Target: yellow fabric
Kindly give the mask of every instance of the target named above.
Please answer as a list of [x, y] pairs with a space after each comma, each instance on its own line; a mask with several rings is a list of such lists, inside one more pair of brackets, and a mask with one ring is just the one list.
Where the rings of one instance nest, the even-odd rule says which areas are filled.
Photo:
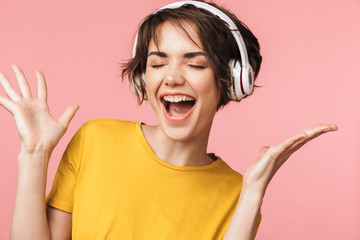
[[84, 124], [73, 137], [66, 150], [59, 165], [52, 188], [47, 198], [47, 204], [58, 209], [72, 213], [73, 219], [72, 238], [83, 240], [117, 239], [132, 240], [152, 239], [161, 240], [177, 239], [192, 240], [201, 240], [222, 239], [235, 209], [240, 192], [242, 181], [242, 176], [227, 165], [222, 159], [218, 158], [209, 165], [199, 166], [177, 166], [166, 163], [160, 159], [153, 153], [142, 134], [140, 123], [119, 120], [105, 119], [94, 119]]

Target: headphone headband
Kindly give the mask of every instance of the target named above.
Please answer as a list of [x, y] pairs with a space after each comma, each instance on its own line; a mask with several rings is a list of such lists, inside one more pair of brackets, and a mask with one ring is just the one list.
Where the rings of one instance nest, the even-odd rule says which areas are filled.
[[[230, 30], [237, 43], [241, 58], [241, 65], [236, 61], [230, 61], [229, 65], [234, 79], [233, 78], [234, 83], [230, 88], [231, 95], [230, 97], [234, 100], [239, 100], [248, 95], [252, 93], [253, 87], [253, 80], [254, 80], [252, 67], [249, 62], [246, 46], [242, 37], [239, 30], [236, 25], [227, 15], [217, 8], [209, 4], [203, 2], [197, 1], [178, 1], [165, 6], [157, 10], [153, 14], [161, 10], [166, 9], [171, 9], [178, 8], [186, 4], [190, 4], [195, 6], [195, 7], [207, 10], [221, 19], [227, 23]], [[138, 32], [137, 32], [134, 43], [133, 50], [133, 58], [136, 54], [136, 47], [138, 40]], [[139, 81], [139, 78], [134, 80]]]

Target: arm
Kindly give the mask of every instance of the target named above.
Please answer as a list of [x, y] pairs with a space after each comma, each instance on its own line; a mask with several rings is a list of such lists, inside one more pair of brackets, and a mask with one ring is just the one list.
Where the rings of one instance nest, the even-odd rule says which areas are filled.
[[[9, 98], [9, 99], [0, 96], [0, 105], [10, 112], [14, 117], [21, 141], [21, 149], [18, 158], [18, 180], [15, 203], [12, 218], [10, 235], [11, 239], [57, 239], [53, 236], [61, 236], [51, 230], [54, 223], [64, 221], [68, 223], [69, 216], [63, 213], [50, 210], [47, 217], [45, 201], [45, 192], [48, 162], [53, 150], [65, 132], [78, 107], [74, 105], [67, 108], [64, 113], [59, 119], [54, 119], [51, 115], [47, 103], [47, 93], [45, 80], [43, 75], [40, 71], [36, 71], [36, 75], [38, 82], [38, 94], [37, 98], [33, 98], [31, 94], [30, 89], [24, 75], [18, 66], [14, 65], [12, 67], [17, 78], [20, 91], [19, 95], [9, 82], [4, 74], [0, 71], [0, 82]], [[69, 224], [64, 224], [57, 230], [61, 232], [62, 237], [69, 236], [68, 228]]]
[[287, 160], [291, 155], [309, 141], [327, 132], [337, 130], [337, 126], [332, 124], [317, 124], [307, 128], [281, 143], [272, 147], [263, 147], [260, 151], [258, 159], [251, 164], [245, 171], [243, 181], [242, 188], [235, 211], [224, 237], [223, 240], [247, 240], [254, 239], [256, 223], [256, 218], [260, 210], [267, 187], [274, 175]]
[[50, 239], [54, 240], [67, 239], [67, 240], [71, 238], [72, 220], [72, 214], [45, 205], [45, 189], [46, 185], [47, 159], [43, 154], [35, 155], [28, 155], [25, 153], [20, 152], [18, 162], [18, 178], [17, 191], [11, 225], [11, 239], [29, 239], [28, 236], [34, 236], [34, 239]]
[[72, 214], [49, 206], [47, 206], [47, 217], [52, 240], [67, 240], [71, 239], [72, 221]]
[[255, 235], [256, 223], [257, 217], [259, 213], [263, 198], [258, 194], [254, 192], [248, 192], [244, 189], [242, 189], [239, 198], [236, 208], [227, 230], [224, 236], [223, 240], [250, 240], [254, 239]]
[[29, 154], [21, 150], [18, 159], [18, 179], [16, 195], [11, 225], [11, 239], [25, 239], [31, 235], [31, 239], [37, 238], [42, 239], [50, 239], [50, 233], [46, 216], [45, 197], [45, 192], [47, 171], [49, 155], [48, 153], [40, 153]]

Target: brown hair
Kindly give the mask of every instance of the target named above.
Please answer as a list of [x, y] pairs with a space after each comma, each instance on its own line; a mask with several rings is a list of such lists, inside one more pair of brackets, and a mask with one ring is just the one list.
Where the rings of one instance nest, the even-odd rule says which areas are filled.
[[[234, 59], [241, 60], [238, 46], [227, 24], [215, 15], [208, 11], [190, 4], [186, 4], [176, 9], [163, 9], [146, 17], [143, 21], [139, 29], [135, 56], [123, 64], [122, 78], [128, 75], [130, 84], [134, 92], [137, 96], [140, 105], [146, 97], [145, 81], [136, 81], [135, 79], [142, 79], [142, 75], [146, 70], [147, 57], [149, 44], [152, 38], [157, 46], [157, 29], [162, 23], [167, 21], [182, 29], [188, 36], [195, 43], [183, 26], [181, 21], [188, 21], [194, 24], [202, 45], [207, 55], [210, 64], [215, 73], [216, 83], [220, 93], [220, 99], [218, 105], [218, 109], [226, 105], [231, 99], [230, 97], [229, 86], [232, 80], [228, 63], [230, 59]], [[260, 53], [260, 47], [257, 39], [245, 24], [240, 21], [236, 16], [227, 10], [213, 3], [208, 3], [224, 12], [236, 24], [242, 36], [247, 49], [250, 63], [254, 71], [255, 79], [259, 72], [262, 60]], [[140, 97], [138, 93], [142, 93]]]

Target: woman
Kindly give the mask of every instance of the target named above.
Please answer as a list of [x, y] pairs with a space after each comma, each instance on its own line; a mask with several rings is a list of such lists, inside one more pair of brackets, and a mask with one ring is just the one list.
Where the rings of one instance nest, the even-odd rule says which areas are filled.
[[[175, 8], [169, 7], [146, 18], [139, 31], [133, 58], [126, 64], [123, 73], [129, 75], [132, 86], [140, 101], [149, 100], [158, 120], [158, 125], [152, 126], [120, 120], [96, 119], [85, 123], [74, 136], [63, 155], [52, 189], [45, 202], [46, 171], [51, 152], [65, 132], [78, 107], [74, 105], [66, 109], [62, 117], [55, 119], [50, 114], [46, 101], [47, 91], [44, 77], [40, 71], [36, 71], [38, 82], [38, 97], [33, 99], [26, 80], [19, 66], [13, 66], [19, 85], [19, 95], [1, 72], [0, 81], [10, 99], [0, 97], [0, 104], [13, 114], [21, 137], [21, 150], [18, 158], [19, 178], [12, 223], [11, 236], [17, 239], [86, 239], [254, 239], [259, 222], [259, 212], [266, 189], [272, 177], [290, 155], [310, 140], [326, 132], [336, 130], [337, 126], [330, 124], [314, 125], [296, 134], [279, 145], [261, 148], [258, 159], [249, 166], [243, 177], [232, 169], [220, 158], [206, 151], [212, 122], [216, 111], [229, 102], [231, 98], [239, 100], [241, 94], [233, 89], [231, 68], [234, 64], [231, 58], [242, 62], [244, 57], [228, 26], [216, 16], [205, 9], [188, 4]], [[247, 28], [233, 15], [217, 6], [230, 17], [242, 34], [249, 54], [249, 61], [257, 77], [261, 62], [257, 40]]]

